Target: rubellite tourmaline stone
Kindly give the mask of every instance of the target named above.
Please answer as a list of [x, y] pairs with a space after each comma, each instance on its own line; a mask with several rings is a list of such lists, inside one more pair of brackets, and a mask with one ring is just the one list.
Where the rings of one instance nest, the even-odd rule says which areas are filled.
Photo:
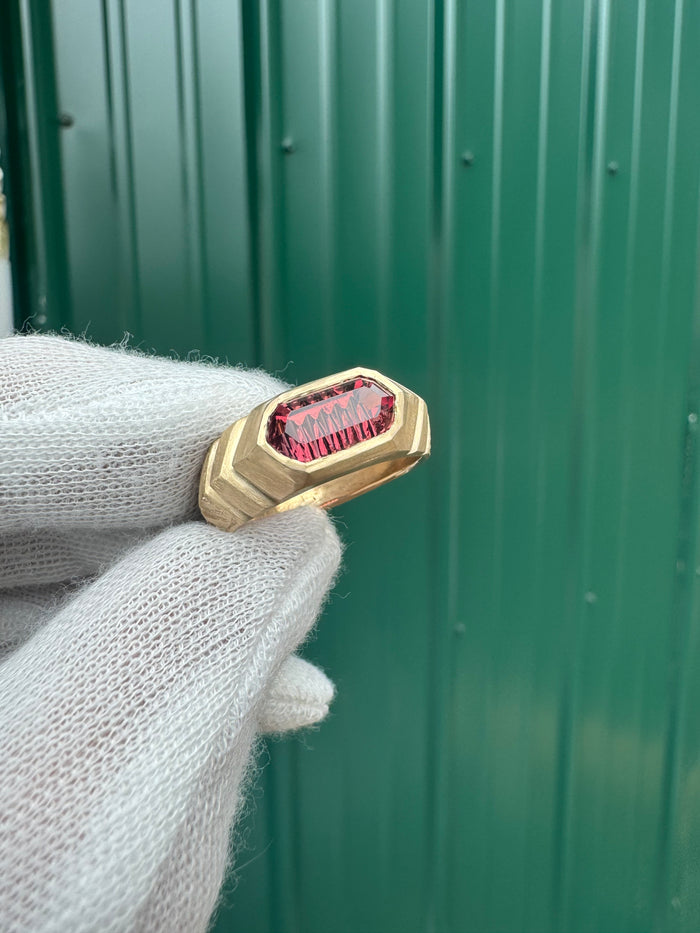
[[298, 462], [309, 462], [348, 448], [358, 443], [383, 433], [390, 427], [394, 418], [394, 395], [373, 380], [361, 376], [356, 378], [278, 405], [268, 420], [267, 429], [267, 441], [278, 452]]

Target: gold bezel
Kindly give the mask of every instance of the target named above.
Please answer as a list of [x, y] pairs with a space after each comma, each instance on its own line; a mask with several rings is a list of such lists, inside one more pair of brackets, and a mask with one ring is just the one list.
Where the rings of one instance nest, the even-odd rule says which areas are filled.
[[[309, 503], [325, 506], [345, 501], [410, 469], [430, 452], [430, 430], [426, 403], [409, 390], [371, 368], [359, 366], [291, 389], [258, 406], [245, 418], [235, 423], [212, 445], [203, 468], [200, 489], [200, 507], [206, 519], [220, 527], [235, 528], [251, 518]], [[387, 431], [358, 443], [349, 448], [306, 463], [287, 458], [269, 444], [266, 437], [268, 421], [277, 405], [359, 377], [371, 378], [394, 395], [394, 419]]]

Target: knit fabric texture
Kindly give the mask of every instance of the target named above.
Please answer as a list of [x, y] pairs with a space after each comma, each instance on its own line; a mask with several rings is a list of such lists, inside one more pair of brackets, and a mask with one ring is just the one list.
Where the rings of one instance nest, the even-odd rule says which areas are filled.
[[4, 728], [0, 752], [0, 916], [3, 931], [204, 931], [208, 926], [226, 869], [231, 831], [256, 735], [261, 731], [282, 731], [320, 720], [327, 711], [334, 689], [323, 673], [292, 654], [313, 625], [340, 561], [340, 543], [325, 513], [309, 507], [251, 523], [230, 535], [199, 520], [196, 503], [199, 472], [208, 446], [232, 422], [284, 388], [265, 373], [156, 358], [55, 337], [27, 336], [0, 339], [0, 710]]

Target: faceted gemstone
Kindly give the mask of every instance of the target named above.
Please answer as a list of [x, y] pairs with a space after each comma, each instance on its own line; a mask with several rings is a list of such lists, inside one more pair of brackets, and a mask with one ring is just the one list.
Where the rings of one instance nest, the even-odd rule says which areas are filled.
[[390, 427], [394, 418], [394, 396], [376, 382], [364, 377], [358, 377], [352, 380], [337, 384], [321, 391], [309, 394], [278, 405], [270, 417], [267, 426], [267, 441], [278, 452], [298, 462], [309, 462], [348, 448], [358, 443], [383, 433]]

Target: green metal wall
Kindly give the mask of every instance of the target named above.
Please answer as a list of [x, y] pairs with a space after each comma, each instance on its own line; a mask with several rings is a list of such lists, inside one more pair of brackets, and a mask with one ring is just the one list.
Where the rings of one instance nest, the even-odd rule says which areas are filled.
[[247, 848], [238, 853], [239, 886], [229, 886], [216, 930], [281, 933], [696, 931], [700, 928], [700, 674], [698, 193], [700, 174], [700, 0], [147, 0], [51, 0], [12, 0], [1, 12], [6, 138], [18, 296], [35, 326], [68, 328], [110, 342], [129, 331], [139, 345], [184, 353], [191, 349], [268, 368], [298, 382], [360, 362], [384, 370], [428, 399], [434, 424], [434, 458], [410, 476], [335, 513], [348, 546], [345, 570], [307, 656], [323, 664], [339, 684], [333, 715], [318, 733], [273, 745], [248, 818]]

